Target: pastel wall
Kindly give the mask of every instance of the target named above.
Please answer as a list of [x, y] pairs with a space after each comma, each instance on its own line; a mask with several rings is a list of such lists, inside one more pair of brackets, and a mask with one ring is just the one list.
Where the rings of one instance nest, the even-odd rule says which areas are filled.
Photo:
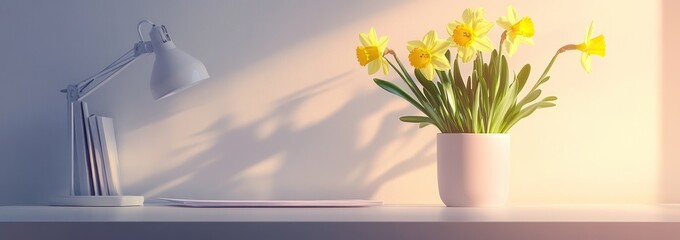
[[[581, 43], [586, 26], [594, 19], [597, 33], [603, 33], [607, 40], [607, 58], [594, 58], [592, 74], [585, 74], [579, 63], [579, 54], [572, 52], [561, 55], [544, 90], [559, 97], [558, 107], [537, 112], [512, 129], [511, 204], [566, 203], [644, 203], [659, 201], [661, 193], [678, 195], [672, 183], [679, 170], [663, 167], [678, 164], [667, 152], [675, 147], [662, 133], [675, 125], [663, 120], [674, 113], [672, 98], [660, 97], [671, 76], [678, 76], [662, 50], [668, 44], [661, 18], [673, 12], [662, 1], [601, 1], [577, 0], [546, 3], [542, 1], [415, 1], [411, 0], [337, 1], [131, 1], [99, 2], [70, 0], [66, 1], [16, 1], [0, 3], [1, 54], [0, 75], [5, 89], [0, 96], [0, 204], [41, 204], [47, 196], [67, 194], [68, 169], [64, 96], [57, 90], [106, 66], [136, 42], [136, 22], [146, 18], [168, 27], [177, 45], [204, 62], [212, 77], [200, 85], [162, 101], [153, 102], [148, 87], [152, 57], [145, 57], [88, 99], [93, 112], [115, 118], [125, 193], [157, 197], [248, 199], [370, 198], [392, 203], [440, 204], [436, 188], [435, 129], [399, 123], [398, 116], [416, 113], [410, 106], [376, 87], [355, 59], [354, 48], [359, 44], [357, 34], [375, 26], [380, 35], [390, 35], [390, 46], [406, 59], [405, 42], [422, 37], [430, 28], [445, 36], [445, 23], [458, 18], [465, 7], [485, 7], [490, 21], [501, 16], [509, 3], [536, 22], [535, 46], [523, 46], [511, 60], [512, 68], [517, 70], [525, 63], [531, 63], [535, 71], [530, 79], [535, 80], [556, 49], [567, 43]], [[501, 32], [497, 27], [490, 34], [495, 43]], [[385, 78], [398, 82], [394, 72]]]
[[664, 1], [663, 6], [663, 25], [662, 70], [662, 103], [662, 113], [661, 140], [662, 138], [661, 165], [659, 171], [659, 190], [658, 194], [660, 202], [668, 202], [675, 203], [680, 202], [680, 192], [677, 187], [680, 186], [680, 174], [677, 174], [677, 169], [680, 169], [680, 148], [677, 147], [680, 142], [680, 108], [677, 103], [680, 102], [680, 96], [677, 92], [680, 87], [680, 68], [680, 61], [677, 56], [680, 51], [680, 30], [674, 25], [680, 21], [680, 16], [674, 13], [680, 8], [680, 2], [674, 1]]

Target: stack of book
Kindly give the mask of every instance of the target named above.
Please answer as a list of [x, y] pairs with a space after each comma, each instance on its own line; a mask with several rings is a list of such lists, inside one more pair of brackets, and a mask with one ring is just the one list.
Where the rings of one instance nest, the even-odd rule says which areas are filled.
[[73, 107], [74, 115], [74, 139], [73, 180], [73, 191], [74, 195], [98, 196], [107, 195], [122, 195], [119, 180], [119, 171], [117, 149], [113, 123], [111, 118], [90, 114], [87, 107], [87, 103], [83, 102], [76, 102]]

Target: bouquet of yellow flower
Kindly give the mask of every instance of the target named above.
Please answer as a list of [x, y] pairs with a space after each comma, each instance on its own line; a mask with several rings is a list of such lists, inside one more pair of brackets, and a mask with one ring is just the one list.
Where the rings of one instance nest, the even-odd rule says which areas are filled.
[[[383, 73], [387, 74], [390, 67], [404, 80], [412, 95], [390, 82], [375, 77], [374, 82], [383, 89], [404, 99], [421, 111], [426, 116], [404, 116], [399, 119], [405, 122], [419, 123], [421, 128], [433, 124], [443, 133], [505, 133], [520, 120], [530, 115], [537, 109], [555, 106], [556, 96], [549, 96], [538, 100], [542, 92], [539, 87], [550, 79], [548, 73], [559, 54], [571, 50], [582, 51], [581, 64], [587, 72], [591, 72], [591, 55], [605, 56], [605, 43], [603, 34], [593, 38], [593, 23], [588, 27], [584, 43], [578, 44], [569, 44], [558, 49], [542, 74], [524, 97], [518, 97], [526, 85], [532, 67], [527, 63], [515, 76], [510, 77], [507, 58], [503, 53], [504, 47], [509, 57], [515, 54], [520, 44], [533, 45], [534, 27], [533, 21], [528, 17], [520, 18], [514, 7], [508, 6], [508, 16], [501, 16], [496, 22], [503, 30], [497, 51], [487, 35], [495, 24], [484, 19], [484, 10], [480, 8], [476, 10], [466, 9], [462, 15], [462, 21], [454, 20], [447, 25], [449, 39], [440, 39], [435, 31], [430, 31], [420, 40], [407, 42], [408, 58], [411, 66], [415, 68], [412, 76], [399, 59], [393, 50], [387, 48], [388, 39], [386, 36], [378, 37], [374, 29], [359, 35], [362, 46], [358, 46], [356, 50], [357, 58], [361, 66], [367, 66], [370, 76], [382, 69]], [[465, 63], [473, 61], [473, 72], [465, 80], [461, 75], [459, 61]], [[491, 52], [488, 62], [484, 59], [482, 52]], [[456, 48], [457, 52], [452, 61], [450, 48]], [[386, 58], [387, 54], [392, 55], [395, 63]], [[433, 81], [436, 75], [439, 81]]]

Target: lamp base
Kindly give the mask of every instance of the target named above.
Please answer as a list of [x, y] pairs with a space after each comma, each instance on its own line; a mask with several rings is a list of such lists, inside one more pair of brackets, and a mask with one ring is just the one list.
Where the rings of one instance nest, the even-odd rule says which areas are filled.
[[50, 206], [63, 206], [86, 207], [116, 207], [139, 206], [143, 206], [144, 200], [144, 196], [66, 196], [62, 197], [57, 197], [52, 200]]

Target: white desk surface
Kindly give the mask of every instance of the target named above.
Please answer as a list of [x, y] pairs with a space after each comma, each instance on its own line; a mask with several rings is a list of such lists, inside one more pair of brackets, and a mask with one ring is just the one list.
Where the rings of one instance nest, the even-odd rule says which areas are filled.
[[680, 222], [680, 205], [554, 205], [532, 206], [513, 206], [501, 208], [449, 208], [441, 206], [406, 205], [388, 205], [377, 207], [347, 208], [197, 208], [156, 205], [147, 205], [142, 207], [66, 207], [44, 206], [0, 206], [0, 222]]
[[387, 239], [392, 240], [467, 239], [484, 240], [488, 239], [567, 240], [602, 239], [631, 240], [635, 239], [674, 240], [680, 239], [680, 205], [569, 205], [513, 206], [502, 208], [448, 208], [441, 206], [404, 206], [388, 205], [380, 207], [352, 208], [194, 208], [152, 205], [141, 207], [112, 208], [100, 207], [4, 206], [0, 206], [0, 239], [96, 239], [100, 240], [137, 239], [220, 239], [321, 239], [326, 240]]

